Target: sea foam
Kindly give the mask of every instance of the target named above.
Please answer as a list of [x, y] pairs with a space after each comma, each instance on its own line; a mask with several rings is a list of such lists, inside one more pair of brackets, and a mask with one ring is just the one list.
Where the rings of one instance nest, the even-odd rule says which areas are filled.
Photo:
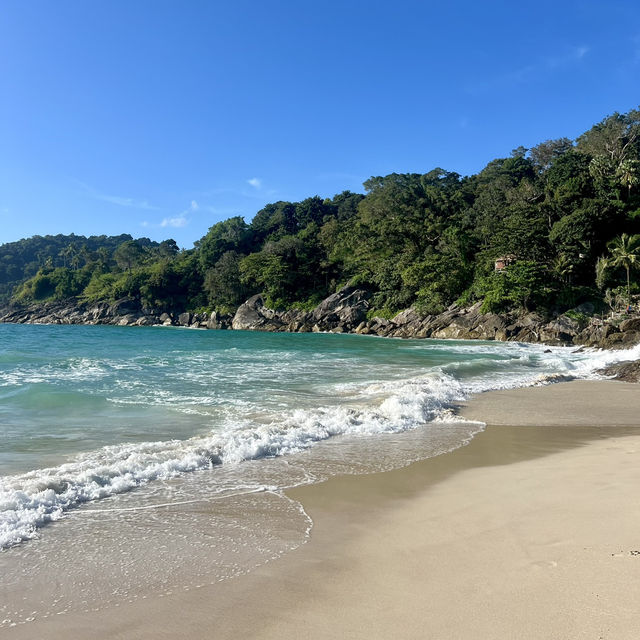
[[[610, 352], [586, 351], [580, 353], [564, 348], [552, 348], [545, 353], [542, 348], [513, 344], [501, 346], [450, 342], [448, 348], [459, 351], [459, 360], [434, 367], [426, 374], [408, 379], [352, 386], [341, 401], [337, 384], [335, 402], [320, 407], [266, 412], [261, 416], [244, 416], [240, 410], [206, 434], [186, 439], [109, 445], [78, 456], [65, 464], [0, 478], [0, 549], [5, 549], [36, 536], [39, 528], [62, 517], [66, 511], [88, 502], [124, 493], [150, 482], [220, 465], [291, 454], [305, 450], [315, 443], [335, 437], [396, 433], [419, 427], [427, 428], [430, 421], [452, 420], [451, 407], [473, 393], [553, 382], [562, 379], [597, 377], [596, 370], [615, 361], [640, 357], [640, 346], [627, 351]], [[476, 361], [464, 357], [495, 353], [496, 348], [510, 356], [509, 367], [501, 359]], [[100, 375], [96, 367], [87, 367], [93, 375]], [[466, 368], [464, 376], [455, 375]]]

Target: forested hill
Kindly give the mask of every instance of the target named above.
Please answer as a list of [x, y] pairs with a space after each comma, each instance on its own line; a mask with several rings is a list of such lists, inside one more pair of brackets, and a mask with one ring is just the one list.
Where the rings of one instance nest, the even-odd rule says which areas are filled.
[[[85, 237], [73, 234], [67, 235], [58, 235], [37, 236], [0, 245], [0, 300], [7, 299], [16, 286], [39, 273], [50, 273], [57, 268], [67, 269], [76, 273], [81, 266], [92, 265], [96, 267], [115, 264], [114, 255], [119, 246], [134, 239], [128, 234], [113, 236], [106, 235]], [[157, 249], [158, 244], [146, 238], [141, 238], [134, 241], [146, 251]], [[58, 293], [64, 297], [65, 292], [61, 288]]]
[[438, 168], [426, 173], [391, 174], [364, 182], [365, 195], [346, 191], [330, 199], [311, 197], [300, 202], [276, 202], [259, 211], [248, 225], [240, 216], [215, 224], [192, 249], [179, 252], [173, 240], [158, 244], [145, 239], [70, 236], [38, 237], [0, 246], [0, 286], [7, 288], [13, 283], [28, 278], [13, 290], [13, 299], [25, 302], [78, 296], [85, 301], [113, 300], [126, 296], [137, 297], [148, 307], [172, 310], [232, 310], [253, 293], [264, 293], [270, 306], [309, 308], [341, 286], [350, 283], [372, 292], [371, 306], [377, 315], [388, 315], [412, 305], [424, 313], [438, 313], [455, 301], [466, 304], [483, 299], [485, 310], [501, 311], [520, 308], [554, 311], [571, 308], [584, 301], [605, 301], [611, 306], [627, 304], [629, 294], [638, 291], [632, 264], [640, 259], [640, 187], [640, 109], [605, 118], [576, 139], [547, 140], [529, 149], [519, 146], [509, 157], [493, 160], [478, 174], [466, 177]]

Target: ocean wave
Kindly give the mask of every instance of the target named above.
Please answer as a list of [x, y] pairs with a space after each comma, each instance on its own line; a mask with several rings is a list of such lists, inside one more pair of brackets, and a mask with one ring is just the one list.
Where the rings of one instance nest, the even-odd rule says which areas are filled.
[[247, 460], [286, 455], [307, 449], [317, 442], [341, 435], [367, 435], [398, 432], [416, 427], [437, 417], [463, 394], [461, 386], [451, 377], [439, 374], [395, 385], [394, 391], [375, 406], [348, 407], [329, 406], [311, 410], [294, 410], [275, 416], [268, 422], [249, 420], [226, 425], [209, 435], [180, 440], [113, 445], [79, 456], [73, 461], [56, 467], [0, 478], [0, 548], [7, 548], [35, 536], [38, 528], [63, 516], [66, 511], [87, 502], [126, 492], [154, 480], [165, 479], [221, 464], [234, 464]]
[[[463, 379], [456, 378], [450, 365], [433, 366], [426, 374], [406, 380], [393, 380], [381, 383], [365, 383], [342, 398], [337, 393], [333, 404], [317, 408], [282, 411], [266, 410], [262, 415], [240, 411], [232, 412], [211, 433], [187, 439], [112, 445], [78, 456], [72, 461], [58, 466], [0, 478], [0, 549], [5, 549], [36, 536], [39, 528], [62, 517], [66, 511], [85, 503], [123, 493], [150, 482], [220, 465], [290, 454], [305, 450], [317, 443], [338, 436], [372, 435], [405, 431], [436, 421], [452, 420], [451, 408], [474, 393], [550, 383], [567, 379], [597, 377], [596, 370], [616, 361], [640, 357], [640, 345], [627, 351], [605, 352], [592, 350], [546, 349], [510, 344], [507, 349], [497, 349], [500, 355], [508, 352], [511, 357], [504, 361], [496, 359], [490, 376], [483, 365], [474, 373], [472, 360]], [[190, 397], [192, 412], [203, 399]], [[85, 362], [80, 366], [86, 371], [97, 371]], [[163, 402], [173, 402], [174, 398], [162, 397]], [[513, 363], [519, 359], [522, 365], [514, 368]]]

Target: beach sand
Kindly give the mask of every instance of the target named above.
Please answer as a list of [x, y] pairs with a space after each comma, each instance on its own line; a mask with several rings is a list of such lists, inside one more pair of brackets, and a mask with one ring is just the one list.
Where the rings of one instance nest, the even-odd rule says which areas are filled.
[[468, 445], [453, 452], [394, 471], [374, 475], [336, 477], [324, 483], [292, 490], [289, 494], [301, 501], [315, 523], [308, 544], [246, 575], [209, 587], [88, 614], [71, 614], [29, 624], [4, 632], [7, 638], [140, 638], [389, 639], [509, 639], [638, 638], [640, 629], [640, 386], [625, 383], [580, 381], [537, 388], [482, 394], [462, 408], [463, 415], [487, 421], [489, 426]]

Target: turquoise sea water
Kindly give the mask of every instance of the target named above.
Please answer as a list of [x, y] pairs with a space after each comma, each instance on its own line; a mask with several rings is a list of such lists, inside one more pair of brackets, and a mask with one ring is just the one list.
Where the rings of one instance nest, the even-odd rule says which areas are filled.
[[[77, 605], [74, 587], [87, 570], [101, 577], [94, 582], [95, 598], [134, 596], [142, 587], [161, 590], [234, 576], [303, 542], [311, 524], [303, 510], [283, 494], [284, 487], [320, 480], [334, 473], [366, 472], [396, 467], [461, 446], [483, 426], [458, 420], [450, 408], [473, 393], [594, 375], [596, 368], [625, 355], [511, 343], [384, 339], [354, 335], [286, 334], [123, 327], [0, 325], [0, 549], [5, 595], [27, 589], [26, 572], [38, 576], [41, 592], [54, 571], [71, 575], [67, 600], [41, 595], [35, 616], [63, 612]], [[24, 622], [28, 616], [6, 604], [5, 624]], [[138, 563], [140, 575], [126, 568]], [[220, 559], [212, 566], [212, 553]]]

